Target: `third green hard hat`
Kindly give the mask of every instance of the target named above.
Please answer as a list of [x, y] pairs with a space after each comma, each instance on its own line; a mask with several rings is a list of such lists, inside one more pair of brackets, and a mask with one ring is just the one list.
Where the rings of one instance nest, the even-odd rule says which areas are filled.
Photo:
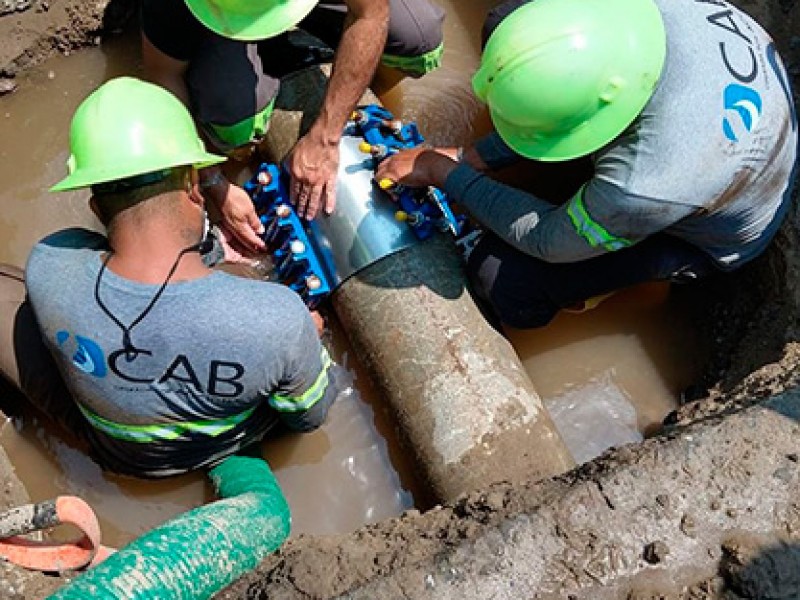
[[318, 0], [185, 0], [186, 4], [195, 17], [205, 26], [221, 36], [244, 41], [251, 41], [273, 37], [293, 27], [309, 14]]
[[651, 97], [662, 71], [666, 52], [666, 37], [662, 17], [653, 0], [536, 0], [517, 9], [502, 21], [491, 35], [483, 53], [480, 67], [472, 82], [475, 94], [488, 105], [495, 128], [503, 140], [520, 155], [544, 161], [568, 160], [591, 153], [614, 139], [636, 118]]
[[73, 116], [70, 131], [70, 156], [67, 164], [69, 175], [50, 189], [60, 191], [85, 187], [179, 166], [192, 165], [198, 167], [224, 162], [227, 158], [208, 153], [199, 137], [191, 116], [183, 104], [172, 94], [159, 86], [129, 77], [120, 77], [109, 81], [99, 87], [82, 102]]

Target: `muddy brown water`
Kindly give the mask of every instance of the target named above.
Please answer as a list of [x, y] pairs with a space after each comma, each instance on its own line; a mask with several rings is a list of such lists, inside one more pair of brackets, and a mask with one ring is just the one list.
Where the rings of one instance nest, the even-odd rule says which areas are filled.
[[[561, 314], [549, 327], [533, 332], [509, 331], [509, 335], [544, 402], [572, 406], [611, 401], [635, 406], [635, 427], [642, 432], [653, 432], [675, 404], [680, 391], [697, 375], [692, 360], [695, 341], [685, 319], [671, 301], [667, 287], [654, 285], [621, 292], [586, 314]], [[341, 533], [397, 514], [424, 501], [414, 481], [413, 467], [402, 450], [378, 396], [337, 324], [332, 322], [331, 345], [346, 384], [326, 424], [315, 433], [289, 436], [263, 444], [263, 453], [278, 477], [293, 512], [293, 533]], [[85, 193], [47, 194], [46, 189], [63, 175], [69, 122], [73, 110], [88, 92], [110, 77], [140, 72], [137, 36], [128, 33], [94, 49], [51, 60], [26, 75], [18, 91], [0, 100], [0, 206], [0, 262], [22, 265], [32, 245], [48, 232], [70, 225], [97, 227], [87, 211]], [[213, 499], [210, 487], [200, 474], [163, 481], [137, 481], [102, 473], [83, 453], [45, 425], [30, 418], [1, 426], [0, 439], [34, 501], [62, 494], [79, 494], [97, 510], [107, 545], [119, 546], [181, 512]], [[444, 66], [422, 80], [394, 80], [388, 71], [378, 74], [376, 88], [385, 104], [403, 118], [416, 120], [430, 143], [464, 144], [489, 130], [487, 114], [470, 93], [469, 78], [480, 56], [478, 34], [485, 11], [495, 3], [485, 0], [462, 3], [448, 0]]]

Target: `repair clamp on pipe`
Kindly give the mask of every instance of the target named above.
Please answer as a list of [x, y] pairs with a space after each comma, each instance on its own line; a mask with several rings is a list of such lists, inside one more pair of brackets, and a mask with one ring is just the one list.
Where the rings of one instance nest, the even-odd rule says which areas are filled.
[[334, 214], [316, 219], [310, 223], [298, 217], [289, 199], [288, 174], [276, 164], [262, 163], [253, 177], [243, 185], [253, 202], [265, 229], [263, 237], [274, 266], [274, 279], [296, 291], [312, 309], [350, 276], [384, 257], [429, 239], [438, 232], [452, 233], [465, 255], [469, 244], [475, 241], [477, 230], [467, 225], [465, 216], [454, 213], [445, 194], [436, 188], [411, 188], [386, 180], [374, 184], [374, 169], [380, 161], [401, 150], [419, 146], [424, 140], [414, 122], [404, 123], [383, 107], [372, 104], [355, 109], [346, 127], [340, 145], [340, 162], [337, 183], [337, 205]]

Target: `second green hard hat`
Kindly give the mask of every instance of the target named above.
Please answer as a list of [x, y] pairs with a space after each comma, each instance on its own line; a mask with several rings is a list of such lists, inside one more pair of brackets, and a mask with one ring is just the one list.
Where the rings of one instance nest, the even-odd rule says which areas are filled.
[[185, 0], [186, 4], [195, 17], [205, 26], [221, 36], [244, 41], [253, 41], [273, 37], [293, 27], [309, 14], [316, 4], [318, 0]]
[[121, 77], [108, 81], [99, 87], [80, 104], [73, 116], [70, 131], [70, 156], [67, 163], [69, 175], [50, 189], [60, 191], [85, 187], [179, 166], [190, 165], [201, 167], [223, 162], [227, 158], [206, 152], [191, 116], [183, 104], [172, 94], [159, 86], [129, 77]]
[[473, 78], [473, 88], [478, 97], [488, 104], [492, 120], [501, 138], [520, 155], [544, 161], [566, 160], [589, 154], [613, 140], [634, 120], [651, 97], [662, 71], [666, 53], [666, 34], [660, 11], [652, 0], [536, 0], [517, 9], [501, 22], [489, 38], [481, 59], [480, 68]]

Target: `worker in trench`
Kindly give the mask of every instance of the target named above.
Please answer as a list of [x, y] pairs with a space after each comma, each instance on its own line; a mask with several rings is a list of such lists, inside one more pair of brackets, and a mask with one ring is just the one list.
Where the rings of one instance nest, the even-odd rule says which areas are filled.
[[[379, 62], [413, 76], [421, 76], [441, 64], [444, 10], [427, 0], [252, 0], [143, 0], [141, 20], [145, 78], [168, 89], [189, 106], [209, 147], [244, 161], [266, 133], [282, 76], [307, 64], [321, 60], [320, 50], [296, 45], [287, 31], [297, 26], [337, 50], [319, 116], [289, 154], [284, 164], [291, 176], [290, 196], [300, 216], [313, 219], [320, 209], [330, 214], [335, 208], [335, 184], [339, 161], [339, 142], [349, 116], [366, 89]], [[200, 169], [200, 189], [219, 218], [223, 231], [233, 246], [247, 256], [265, 249], [260, 234], [263, 228], [245, 191], [226, 179], [219, 164]]]
[[69, 175], [52, 188], [56, 191], [91, 188], [90, 207], [106, 228], [106, 236], [76, 227], [51, 234], [32, 248], [24, 275], [7, 266], [0, 269], [0, 372], [41, 411], [87, 442], [92, 455], [103, 468], [131, 476], [163, 477], [212, 466], [228, 456], [254, 444], [281, 425], [302, 433], [320, 427], [336, 395], [329, 357], [319, 338], [323, 328], [320, 317], [308, 310], [298, 294], [283, 285], [239, 277], [209, 268], [206, 258], [222, 254], [209, 246], [214, 238], [207, 236], [204, 200], [198, 189], [198, 170], [226, 159], [206, 151], [187, 108], [166, 89], [127, 76], [106, 82], [85, 99], [74, 114], [70, 132]]
[[[726, 2], [691, 0], [512, 0], [491, 10], [484, 26], [481, 63], [471, 82], [476, 95], [487, 104], [495, 130], [465, 151], [455, 148], [419, 148], [400, 152], [379, 164], [375, 179], [384, 185], [439, 186], [486, 231], [469, 257], [467, 268], [474, 295], [494, 321], [521, 329], [546, 325], [561, 309], [581, 306], [621, 288], [652, 280], [687, 282], [738, 268], [762, 253], [778, 230], [789, 208], [797, 151], [797, 118], [785, 70], [771, 38], [750, 16]], [[519, 161], [530, 160], [543, 175], [565, 161], [581, 158], [592, 165], [576, 193], [564, 203], [556, 204], [491, 178], [490, 172]]]

